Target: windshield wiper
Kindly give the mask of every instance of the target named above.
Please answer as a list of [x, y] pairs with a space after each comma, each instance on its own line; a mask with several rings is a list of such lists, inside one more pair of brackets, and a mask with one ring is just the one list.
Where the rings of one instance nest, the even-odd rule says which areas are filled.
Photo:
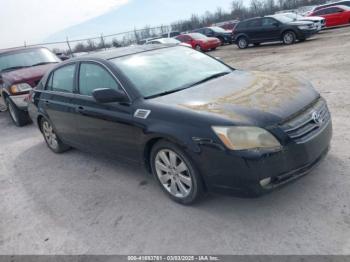
[[157, 94], [146, 97], [145, 98], [145, 99], [149, 99], [158, 97], [163, 96], [180, 91], [184, 90], [189, 88], [200, 84], [220, 77], [232, 73], [230, 72], [220, 72], [222, 73], [218, 73], [205, 78], [199, 81], [186, 86], [180, 88], [167, 91]]
[[29, 67], [27, 66], [15, 66], [13, 67], [6, 68], [2, 70], [0, 71], [3, 72], [15, 70]]
[[214, 79], [218, 78], [231, 73], [232, 72], [220, 72], [222, 73], [218, 73], [205, 78], [197, 82], [191, 84], [186, 88], [188, 88], [201, 84]]
[[55, 63], [59, 63], [57, 62], [42, 62], [35, 64], [31, 65], [31, 67], [43, 65]]

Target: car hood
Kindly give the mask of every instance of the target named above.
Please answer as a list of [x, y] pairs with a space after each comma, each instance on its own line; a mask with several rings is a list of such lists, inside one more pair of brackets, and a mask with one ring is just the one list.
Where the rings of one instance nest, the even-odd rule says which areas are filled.
[[313, 89], [310, 83], [290, 76], [286, 74], [277, 74], [257, 72], [246, 72], [237, 70], [229, 74], [219, 78], [176, 93], [152, 99], [152, 101], [169, 106], [174, 106], [189, 110], [196, 113], [216, 115], [222, 118], [236, 122], [248, 124], [267, 125], [275, 124], [285, 120], [295, 114], [304, 109], [317, 99], [319, 98], [319, 94]]
[[298, 21], [289, 22], [288, 25], [300, 26], [303, 25], [308, 25], [312, 24], [312, 21], [296, 20]]
[[299, 20], [300, 21], [308, 21], [319, 22], [325, 19], [323, 17], [311, 16], [309, 17], [304, 17]]
[[31, 67], [15, 70], [9, 72], [5, 72], [1, 74], [3, 80], [6, 85], [10, 85], [20, 83], [27, 83], [33, 87], [35, 87], [38, 81], [42, 78], [45, 73], [56, 65], [57, 64], [46, 64], [48, 65], [44, 65]]

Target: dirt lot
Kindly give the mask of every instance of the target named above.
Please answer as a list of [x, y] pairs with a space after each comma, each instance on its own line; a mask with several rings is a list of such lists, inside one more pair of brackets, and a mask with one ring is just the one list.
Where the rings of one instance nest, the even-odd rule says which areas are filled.
[[239, 69], [289, 72], [309, 79], [328, 101], [334, 120], [334, 137], [330, 154], [322, 164], [311, 174], [281, 190], [259, 199], [242, 199], [220, 196], [210, 196], [204, 201], [195, 207], [184, 207], [172, 202], [165, 196], [152, 178], [142, 169], [127, 164], [74, 150], [62, 155], [56, 155], [50, 152], [34, 125], [16, 129], [6, 113], [0, 113], [0, 254], [152, 254], [201, 254], [205, 253], [222, 254], [350, 254], [350, 64], [350, 27], [320, 33], [311, 40], [293, 46], [269, 45], [239, 51], [235, 46], [226, 46], [212, 53]]

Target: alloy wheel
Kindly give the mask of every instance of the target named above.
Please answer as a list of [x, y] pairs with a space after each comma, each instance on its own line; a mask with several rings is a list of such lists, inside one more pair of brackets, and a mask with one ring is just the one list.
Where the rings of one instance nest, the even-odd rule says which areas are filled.
[[240, 38], [238, 44], [241, 49], [242, 49], [246, 48], [247, 44], [247, 40], [245, 38], [241, 38], [241, 40]]
[[289, 32], [285, 34], [284, 37], [284, 43], [287, 44], [292, 44], [294, 41], [294, 34], [291, 32]]
[[44, 137], [48, 145], [53, 149], [57, 149], [58, 145], [57, 137], [51, 125], [46, 121], [44, 121], [42, 126]]
[[191, 192], [193, 183], [190, 171], [185, 162], [178, 154], [173, 151], [169, 149], [163, 149], [158, 152], [155, 158], [155, 165], [156, 173], [158, 177], [160, 182], [163, 186], [169, 193], [175, 197], [180, 198], [186, 198]]

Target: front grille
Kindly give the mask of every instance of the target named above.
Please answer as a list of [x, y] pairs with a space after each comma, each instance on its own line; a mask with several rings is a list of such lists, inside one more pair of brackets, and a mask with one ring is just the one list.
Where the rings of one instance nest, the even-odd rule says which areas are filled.
[[314, 105], [292, 119], [282, 125], [282, 128], [287, 135], [294, 141], [299, 144], [304, 143], [308, 141], [314, 137], [325, 128], [331, 119], [331, 115], [330, 114], [325, 100], [321, 99], [314, 104]]

